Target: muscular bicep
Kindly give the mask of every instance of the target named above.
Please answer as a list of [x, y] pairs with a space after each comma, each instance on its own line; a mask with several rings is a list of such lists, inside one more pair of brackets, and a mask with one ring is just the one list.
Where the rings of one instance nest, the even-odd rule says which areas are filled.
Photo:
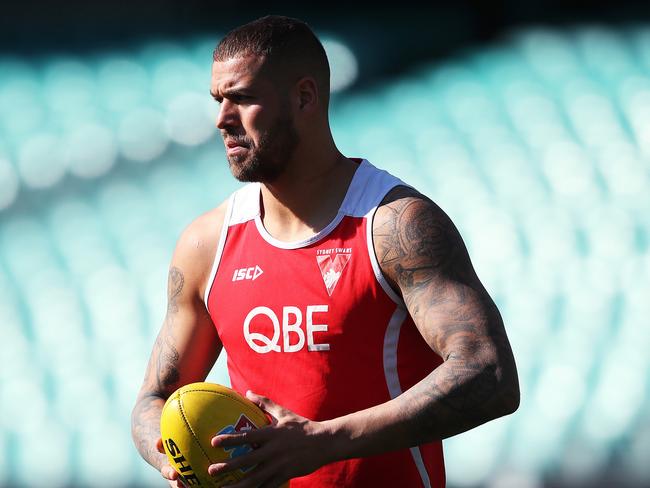
[[477, 277], [469, 258], [467, 250], [457, 230], [449, 218], [437, 205], [411, 189], [400, 187], [391, 192], [377, 211], [373, 225], [374, 246], [381, 268], [391, 285], [399, 292], [424, 339], [445, 360], [454, 357], [470, 357], [475, 360], [493, 361], [501, 354], [509, 355], [510, 351], [501, 317], [496, 307]]

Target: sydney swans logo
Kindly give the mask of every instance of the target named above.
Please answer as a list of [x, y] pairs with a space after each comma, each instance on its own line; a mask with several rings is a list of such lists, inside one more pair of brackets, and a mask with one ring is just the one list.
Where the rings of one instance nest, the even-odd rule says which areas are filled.
[[331, 296], [340, 278], [343, 271], [351, 257], [352, 248], [333, 248], [335, 249], [318, 250], [316, 258], [322, 276], [329, 296]]

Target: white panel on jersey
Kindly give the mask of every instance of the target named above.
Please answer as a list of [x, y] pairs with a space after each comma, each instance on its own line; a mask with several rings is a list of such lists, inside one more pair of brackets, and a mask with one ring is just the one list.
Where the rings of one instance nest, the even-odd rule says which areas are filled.
[[401, 327], [407, 316], [407, 311], [403, 308], [397, 307], [390, 319], [385, 333], [383, 349], [383, 363], [386, 382], [392, 400], [400, 395], [402, 391], [399, 379], [397, 367], [397, 353], [398, 343]]
[[[392, 400], [403, 393], [402, 391], [399, 379], [397, 365], [397, 350], [401, 328], [407, 316], [407, 310], [398, 306], [392, 316], [387, 327], [384, 339], [383, 356], [383, 363], [386, 383]], [[431, 488], [430, 480], [419, 447], [411, 447], [410, 451], [425, 488]]]
[[246, 222], [255, 218], [260, 212], [260, 183], [250, 183], [233, 193], [233, 209], [230, 220], [228, 225], [230, 226]]
[[398, 178], [383, 170], [378, 169], [368, 161], [364, 159], [361, 163], [355, 174], [340, 211], [347, 215], [355, 217], [362, 217], [366, 216], [374, 210], [377, 205], [379, 205], [387, 193], [396, 186], [409, 186]]
[[385, 278], [381, 270], [375, 251], [372, 231], [373, 227], [374, 212], [376, 211], [376, 206], [367, 218], [366, 231], [366, 237], [368, 254], [376, 279], [382, 288], [391, 299], [399, 306], [403, 308], [406, 306], [403, 301], [395, 292]]

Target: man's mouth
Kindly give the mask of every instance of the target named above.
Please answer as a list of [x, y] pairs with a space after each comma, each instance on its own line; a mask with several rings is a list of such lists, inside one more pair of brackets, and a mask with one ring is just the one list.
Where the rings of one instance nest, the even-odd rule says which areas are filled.
[[247, 150], [248, 148], [247, 146], [240, 142], [234, 140], [233, 140], [226, 141], [227, 154], [230, 155], [235, 155], [243, 152]]
[[247, 147], [247, 146], [243, 141], [239, 141], [232, 139], [225, 141], [225, 144], [227, 148], [240, 147]]

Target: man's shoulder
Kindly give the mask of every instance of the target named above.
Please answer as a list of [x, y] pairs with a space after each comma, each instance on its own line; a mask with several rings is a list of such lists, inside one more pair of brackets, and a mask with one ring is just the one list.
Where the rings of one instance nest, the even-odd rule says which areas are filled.
[[451, 221], [447, 215], [433, 200], [421, 193], [415, 188], [405, 185], [398, 185], [389, 190], [378, 206], [374, 220], [373, 228], [376, 229], [387, 219], [392, 220], [397, 228], [413, 224], [414, 220], [419, 220], [425, 218], [436, 221], [440, 220], [451, 223]]
[[227, 205], [227, 201], [214, 208], [200, 215], [187, 225], [178, 238], [172, 259], [171, 266], [179, 271], [187, 288], [193, 290], [192, 296], [203, 297], [203, 292], [212, 266], [224, 222]]
[[380, 208], [390, 204], [396, 201], [404, 199], [423, 199], [430, 200], [414, 188], [405, 184], [400, 184], [390, 189], [384, 197], [379, 207]]
[[181, 233], [177, 241], [175, 253], [175, 259], [180, 260], [197, 265], [202, 269], [210, 266], [219, 240], [224, 222], [228, 202], [226, 200], [218, 206], [198, 216], [187, 225]]
[[397, 186], [388, 192], [377, 209], [372, 226], [374, 248], [381, 269], [387, 276], [392, 285], [403, 281], [400, 277], [407, 269], [434, 268], [438, 269], [445, 268], [457, 260], [458, 255], [466, 253], [460, 234], [450, 218], [435, 202], [411, 187]]

